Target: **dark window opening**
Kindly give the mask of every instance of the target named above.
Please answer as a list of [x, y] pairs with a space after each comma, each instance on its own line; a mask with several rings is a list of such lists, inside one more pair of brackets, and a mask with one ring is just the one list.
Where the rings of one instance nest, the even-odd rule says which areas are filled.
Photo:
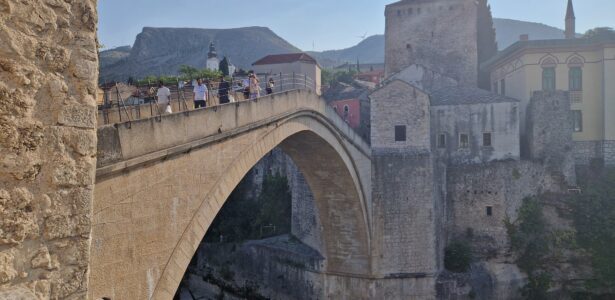
[[409, 8], [408, 10], [408, 14], [411, 15], [413, 12], [413, 8]]
[[571, 67], [569, 71], [569, 90], [572, 91], [582, 91], [582, 69], [579, 67]]
[[501, 95], [506, 95], [506, 83], [505, 79], [502, 79], [500, 83], [501, 93]]
[[446, 134], [440, 134], [438, 137], [438, 148], [446, 148]]
[[486, 212], [487, 216], [493, 216], [493, 207], [491, 206], [487, 206], [486, 208]]
[[556, 79], [555, 68], [553, 67], [543, 68], [542, 82], [543, 80], [543, 91], [555, 91], [556, 87]]
[[398, 16], [401, 16], [402, 13], [401, 10], [398, 10], [397, 13]]
[[400, 126], [395, 126], [395, 141], [397, 142], [401, 142], [406, 141], [406, 126], [402, 125]]
[[421, 8], [417, 8], [417, 14], [420, 14], [421, 12]]
[[574, 132], [582, 132], [583, 130], [583, 118], [582, 111], [580, 110], [574, 110], [572, 111], [573, 117], [573, 128]]
[[412, 48], [411, 44], [407, 44], [406, 46], [406, 50], [407, 49], [411, 51], [412, 49]]
[[486, 147], [492, 147], [492, 134], [490, 133], [483, 133], [483, 146]]
[[497, 81], [493, 82], [492, 92], [493, 92], [497, 94], [499, 91], [499, 86]]
[[459, 148], [469, 148], [469, 135], [467, 134], [460, 134], [459, 137]]

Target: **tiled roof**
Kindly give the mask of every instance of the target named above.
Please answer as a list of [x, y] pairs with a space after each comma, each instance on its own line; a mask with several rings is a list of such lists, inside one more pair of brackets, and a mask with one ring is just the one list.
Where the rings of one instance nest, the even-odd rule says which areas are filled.
[[615, 38], [604, 36], [589, 38], [563, 39], [541, 40], [519, 41], [505, 49], [501, 51], [495, 56], [482, 64], [480, 69], [487, 70], [500, 61], [506, 59], [510, 56], [518, 51], [526, 49], [555, 48], [562, 48], [596, 46], [610, 44], [615, 45]]
[[318, 64], [316, 60], [308, 54], [304, 53], [290, 53], [292, 54], [287, 54], [269, 55], [265, 57], [260, 59], [251, 65], [263, 65], [280, 64], [298, 62], [298, 61], [303, 62], [309, 63]]
[[434, 91], [430, 93], [432, 106], [457, 105], [491, 103], [519, 102], [519, 100], [497, 94], [477, 88], [471, 87], [452, 86], [450, 87], [445, 87]]

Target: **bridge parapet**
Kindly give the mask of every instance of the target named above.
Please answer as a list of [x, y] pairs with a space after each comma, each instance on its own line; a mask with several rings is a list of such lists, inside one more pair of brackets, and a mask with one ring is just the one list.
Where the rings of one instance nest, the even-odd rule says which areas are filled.
[[337, 131], [340, 137], [354, 145], [361, 152], [369, 158], [371, 151], [369, 145], [342, 120], [333, 109], [311, 91], [303, 90], [294, 90], [262, 97], [256, 100], [225, 104], [209, 108], [177, 113], [100, 127], [98, 131], [98, 174], [101, 175], [118, 167], [108, 168], [113, 164], [149, 155], [153, 158], [155, 154], [167, 156], [174, 152], [189, 151], [199, 146], [261, 126], [272, 126], [284, 119], [299, 114], [308, 114], [321, 119], [330, 125], [332, 130]]

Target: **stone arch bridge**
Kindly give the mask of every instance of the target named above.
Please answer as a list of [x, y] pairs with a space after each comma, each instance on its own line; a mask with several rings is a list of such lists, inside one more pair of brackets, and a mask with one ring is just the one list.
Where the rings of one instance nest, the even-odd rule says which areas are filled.
[[192, 257], [210, 225], [232, 191], [248, 171], [265, 155], [276, 147], [281, 147], [294, 161], [303, 173], [314, 195], [323, 228], [323, 239], [326, 275], [351, 278], [368, 278], [372, 274], [371, 257], [371, 169], [370, 148], [323, 100], [310, 91], [294, 90], [250, 101], [235, 103], [199, 110], [102, 127], [98, 129], [98, 161], [94, 193], [90, 266], [89, 298], [134, 299], [171, 299], [177, 288]]

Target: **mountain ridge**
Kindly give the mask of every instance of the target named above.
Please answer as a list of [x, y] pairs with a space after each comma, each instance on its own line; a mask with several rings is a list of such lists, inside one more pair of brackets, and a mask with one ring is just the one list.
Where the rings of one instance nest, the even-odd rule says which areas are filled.
[[[204, 67], [210, 42], [214, 40], [220, 59], [227, 55], [234, 65], [248, 70], [254, 61], [266, 55], [301, 52], [301, 50], [285, 40], [267, 27], [253, 26], [229, 29], [216, 29], [153, 27], [145, 27], [137, 36], [133, 46], [124, 46], [100, 52], [101, 80], [125, 80], [129, 77], [139, 78], [149, 75], [176, 75], [180, 66], [185, 64], [200, 68]], [[342, 49], [318, 52], [308, 51], [324, 67], [331, 67], [347, 63], [356, 63], [357, 59], [361, 63], [384, 63], [384, 35], [371, 35], [354, 46]], [[530, 39], [555, 39], [564, 37], [564, 30], [543, 24], [509, 19], [493, 18], [500, 50], [518, 41], [521, 34], [529, 34]]]

